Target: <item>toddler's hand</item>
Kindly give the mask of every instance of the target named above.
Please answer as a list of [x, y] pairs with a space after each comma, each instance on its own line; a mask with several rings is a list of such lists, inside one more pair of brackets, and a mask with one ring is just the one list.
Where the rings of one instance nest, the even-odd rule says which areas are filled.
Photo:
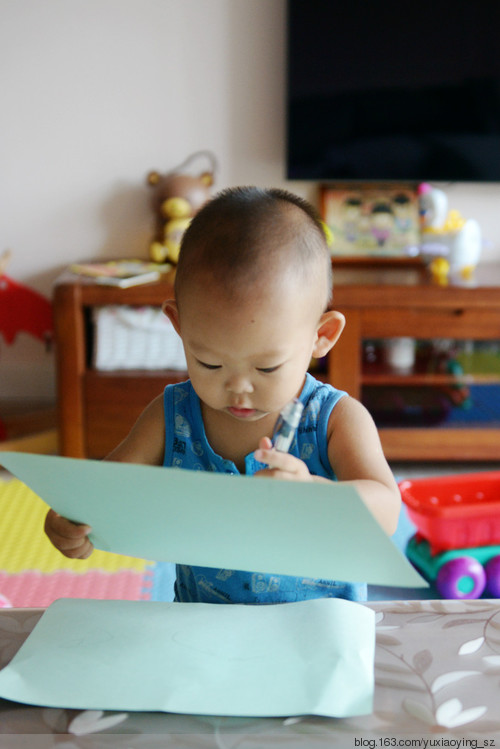
[[94, 548], [87, 536], [91, 529], [88, 525], [82, 525], [74, 523], [57, 514], [54, 510], [50, 509], [46, 516], [44, 529], [46, 534], [51, 542], [61, 553], [70, 558], [79, 559], [85, 559], [89, 557]]
[[268, 467], [255, 473], [255, 476], [281, 479], [283, 480], [312, 481], [313, 478], [304, 462], [298, 458], [288, 453], [281, 452], [273, 448], [271, 440], [267, 437], [263, 437], [260, 441], [258, 450], [255, 453], [255, 457], [259, 462], [266, 463]]

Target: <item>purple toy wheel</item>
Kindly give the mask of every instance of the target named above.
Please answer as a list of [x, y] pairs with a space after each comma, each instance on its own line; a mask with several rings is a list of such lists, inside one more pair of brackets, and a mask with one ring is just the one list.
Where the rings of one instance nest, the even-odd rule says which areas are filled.
[[445, 563], [439, 570], [436, 580], [436, 586], [441, 595], [446, 599], [472, 599], [479, 598], [485, 588], [486, 582], [486, 574], [484, 569], [480, 563], [472, 557], [465, 556], [453, 559]]
[[490, 595], [495, 598], [500, 598], [500, 555], [497, 555], [488, 562], [485, 567], [487, 579], [487, 588]]

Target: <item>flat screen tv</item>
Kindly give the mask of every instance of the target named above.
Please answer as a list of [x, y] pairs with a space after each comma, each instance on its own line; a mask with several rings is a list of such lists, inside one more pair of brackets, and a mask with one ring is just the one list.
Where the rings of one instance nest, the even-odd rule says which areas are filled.
[[326, 181], [500, 181], [500, 0], [421, 0], [417, 2], [354, 0], [287, 0], [287, 178]]

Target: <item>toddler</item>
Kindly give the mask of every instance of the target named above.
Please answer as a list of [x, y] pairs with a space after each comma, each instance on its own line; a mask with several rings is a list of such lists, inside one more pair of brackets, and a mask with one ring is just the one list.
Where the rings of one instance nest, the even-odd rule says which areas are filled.
[[[107, 460], [261, 476], [307, 482], [345, 482], [353, 485], [381, 526], [391, 535], [396, 528], [400, 504], [399, 490], [385, 459], [374, 422], [360, 402], [312, 377], [307, 370], [312, 357], [323, 358], [337, 342], [345, 322], [343, 315], [330, 308], [332, 285], [331, 260], [321, 222], [310, 204], [285, 190], [248, 187], [224, 190], [207, 203], [197, 214], [184, 234], [175, 281], [175, 300], [166, 300], [162, 308], [183, 340], [189, 377], [186, 382], [169, 386], [148, 405], [124, 441], [108, 456]], [[326, 596], [362, 600], [367, 596], [364, 583], [308, 579], [230, 570], [176, 565], [175, 597], [177, 601], [256, 603], [274, 603]], [[89, 527], [76, 525], [50, 510], [46, 518], [45, 531], [54, 545], [69, 558], [87, 558], [93, 549], [88, 537]], [[298, 431], [288, 454], [275, 451], [270, 438], [279, 412], [296, 396], [305, 405]]]

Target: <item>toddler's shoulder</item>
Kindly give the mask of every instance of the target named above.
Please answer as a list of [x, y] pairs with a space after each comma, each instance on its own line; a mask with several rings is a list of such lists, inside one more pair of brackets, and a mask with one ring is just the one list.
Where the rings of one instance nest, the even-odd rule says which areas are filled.
[[327, 406], [331, 408], [341, 399], [348, 395], [346, 392], [338, 389], [329, 384], [316, 379], [309, 373], [307, 373], [306, 380], [301, 398], [304, 404], [305, 410], [314, 409], [315, 405], [321, 407]]
[[344, 396], [338, 401], [338, 405], [332, 410], [329, 417], [328, 430], [329, 438], [334, 431], [338, 433], [346, 429], [351, 435], [356, 434], [366, 434], [376, 429], [372, 416], [364, 405], [358, 400], [344, 393]]

